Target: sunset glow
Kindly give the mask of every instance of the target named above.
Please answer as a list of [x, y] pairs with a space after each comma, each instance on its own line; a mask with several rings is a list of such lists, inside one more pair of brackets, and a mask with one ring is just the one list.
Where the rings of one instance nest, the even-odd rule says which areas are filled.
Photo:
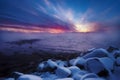
[[6, 28], [1, 27], [0, 30], [5, 31], [16, 32], [29, 33], [39, 33], [43, 32], [54, 33], [63, 33], [65, 31], [61, 29], [56, 29], [48, 28], [44, 29], [35, 27], [37, 28], [33, 29], [26, 29], [18, 28], [14, 28], [10, 27]]
[[83, 33], [90, 32], [94, 32], [95, 31], [94, 26], [93, 24], [76, 24], [75, 26], [75, 30], [78, 32], [85, 32]]

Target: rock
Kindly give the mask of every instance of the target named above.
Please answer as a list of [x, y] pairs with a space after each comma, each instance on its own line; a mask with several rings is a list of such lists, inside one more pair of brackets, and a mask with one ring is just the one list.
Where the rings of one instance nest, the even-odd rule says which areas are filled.
[[113, 54], [114, 58], [120, 57], [120, 51], [116, 50], [118, 51], [114, 51]]
[[57, 60], [56, 62], [58, 66], [65, 67], [69, 66], [67, 65], [69, 64], [65, 61]]
[[83, 58], [88, 59], [89, 58], [98, 57], [99, 58], [104, 57], [108, 57], [109, 55], [108, 51], [104, 49], [100, 48], [101, 49], [96, 49], [89, 53], [83, 56]]
[[116, 50], [118, 50], [120, 49], [110, 46], [109, 47], [107, 50], [108, 52], [112, 52]]
[[84, 75], [83, 75], [80, 80], [84, 80], [88, 78], [97, 78], [99, 77], [95, 74], [93, 73], [89, 73]]
[[62, 77], [60, 78], [64, 78], [67, 77], [71, 75], [71, 71], [67, 68], [63, 67], [58, 67], [55, 72], [57, 76]]
[[87, 60], [86, 63], [86, 69], [91, 72], [98, 74], [100, 76], [108, 76], [113, 69], [114, 61], [111, 59], [107, 57], [103, 57], [105, 58], [92, 58]]
[[119, 56], [116, 60], [116, 65], [119, 66], [120, 66], [120, 58]]
[[80, 68], [80, 69], [84, 69], [84, 67], [86, 60], [84, 58], [80, 57], [79, 57], [76, 59], [75, 60], [73, 63], [73, 66], [76, 66]]
[[50, 59], [47, 61], [48, 66], [53, 69], [57, 68], [57, 66], [58, 66], [56, 62], [55, 62]]
[[82, 71], [76, 66], [72, 66], [68, 68], [71, 72], [72, 76], [73, 75], [77, 74]]
[[16, 80], [13, 78], [8, 78], [6, 79], [0, 79], [1, 80]]
[[72, 78], [62, 78], [60, 79], [54, 79], [57, 80], [75, 80]]
[[43, 79], [39, 77], [34, 75], [24, 75], [20, 76], [17, 80], [41, 80]]
[[25, 74], [18, 72], [13, 72], [12, 75], [12, 77], [16, 79], [20, 76], [21, 76]]
[[48, 71], [53, 72], [57, 67], [58, 66], [57, 63], [49, 59], [48, 61], [43, 62], [38, 65], [38, 71], [43, 72]]
[[102, 78], [85, 78], [87, 79], [83, 79], [86, 80], [106, 80]]

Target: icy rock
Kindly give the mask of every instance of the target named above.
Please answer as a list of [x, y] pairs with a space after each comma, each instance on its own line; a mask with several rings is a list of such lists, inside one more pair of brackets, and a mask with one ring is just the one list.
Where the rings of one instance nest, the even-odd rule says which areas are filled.
[[8, 79], [4, 79], [7, 80], [16, 80], [13, 78], [6, 78]]
[[23, 73], [17, 72], [13, 72], [12, 74], [12, 78], [13, 76], [16, 80], [19, 76], [25, 75]]
[[38, 65], [38, 71], [43, 71], [41, 72], [48, 71], [54, 71], [57, 67], [58, 66], [57, 63], [56, 63], [53, 61], [49, 59], [48, 61], [43, 62]]
[[40, 77], [44, 80], [54, 80], [58, 78], [56, 75], [49, 72], [45, 72], [41, 74]]
[[89, 73], [84, 75], [83, 75], [80, 80], [84, 80], [88, 78], [97, 78], [99, 77], [95, 74], [93, 73]]
[[72, 78], [62, 78], [60, 79], [54, 79], [57, 80], [75, 80]]
[[74, 76], [73, 74], [73, 79], [76, 80], [81, 80], [81, 77], [84, 75], [76, 74]]
[[76, 66], [72, 66], [68, 68], [71, 72], [72, 75], [76, 74], [82, 71]]
[[74, 61], [73, 66], [77, 66], [81, 69], [84, 69], [84, 67], [86, 60], [84, 59], [85, 58], [79, 57]]
[[62, 77], [60, 78], [64, 78], [67, 77], [71, 75], [71, 71], [67, 68], [63, 67], [58, 67], [55, 72], [57, 76]]
[[116, 65], [119, 66], [120, 66], [120, 58], [119, 56], [116, 60]]
[[83, 58], [87, 59], [88, 58], [97, 57], [101, 58], [102, 57], [107, 57], [109, 54], [107, 50], [100, 48], [101, 49], [96, 49], [89, 53], [83, 56]]
[[39, 64], [37, 69], [39, 70], [37, 71], [43, 71], [47, 66], [46, 67], [46, 62], [43, 62]]
[[17, 80], [41, 80], [43, 79], [39, 77], [34, 75], [24, 75], [20, 76]]
[[67, 62], [65, 61], [57, 60], [56, 62], [58, 66], [64, 67], [68, 66]]
[[76, 59], [71, 59], [70, 61], [69, 59], [69, 63], [72, 67], [73, 66], [73, 62], [74, 63]]
[[108, 76], [110, 71], [113, 70], [114, 61], [111, 59], [107, 57], [102, 57], [104, 58], [91, 58], [86, 61], [86, 69], [91, 72], [98, 74], [101, 76]]
[[87, 79], [83, 79], [86, 80], [106, 80], [102, 78], [85, 78]]
[[47, 62], [47, 63], [49, 67], [54, 69], [55, 68], [57, 67], [57, 64], [53, 61], [49, 59]]
[[120, 51], [116, 50], [118, 51], [114, 51], [113, 54], [113, 55], [115, 58], [120, 57]]

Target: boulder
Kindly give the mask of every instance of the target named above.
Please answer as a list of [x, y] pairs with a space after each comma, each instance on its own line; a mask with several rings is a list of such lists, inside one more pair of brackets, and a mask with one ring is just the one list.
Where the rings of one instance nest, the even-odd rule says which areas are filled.
[[109, 55], [108, 51], [104, 49], [100, 48], [101, 49], [96, 49], [89, 53], [88, 53], [82, 57], [86, 59], [96, 57], [100, 58], [103, 57], [108, 57]]
[[71, 71], [67, 68], [63, 67], [58, 67], [55, 72], [57, 76], [62, 77], [60, 78], [65, 78], [71, 75]]
[[80, 68], [80, 69], [84, 69], [85, 67], [84, 68], [86, 60], [84, 58], [80, 57], [78, 57], [78, 58], [74, 60], [73, 65], [74, 66], [76, 66]]
[[75, 80], [72, 78], [62, 78], [60, 79], [54, 79], [57, 80]]
[[41, 80], [43, 79], [39, 77], [34, 75], [26, 75], [28, 74], [20, 76], [17, 80]]
[[86, 70], [87, 70], [94, 73], [98, 74], [100, 76], [108, 76], [113, 69], [114, 62], [111, 58], [105, 57], [101, 58], [93, 58], [87, 59], [86, 64]]

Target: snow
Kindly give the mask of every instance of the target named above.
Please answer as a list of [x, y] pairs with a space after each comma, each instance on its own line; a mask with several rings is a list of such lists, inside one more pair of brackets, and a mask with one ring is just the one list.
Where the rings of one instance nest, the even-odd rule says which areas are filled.
[[64, 67], [58, 67], [55, 72], [57, 76], [61, 77], [62, 78], [69, 77], [67, 76], [71, 75], [71, 72], [68, 68]]
[[17, 80], [43, 80], [39, 77], [34, 75], [24, 75], [20, 76]]

